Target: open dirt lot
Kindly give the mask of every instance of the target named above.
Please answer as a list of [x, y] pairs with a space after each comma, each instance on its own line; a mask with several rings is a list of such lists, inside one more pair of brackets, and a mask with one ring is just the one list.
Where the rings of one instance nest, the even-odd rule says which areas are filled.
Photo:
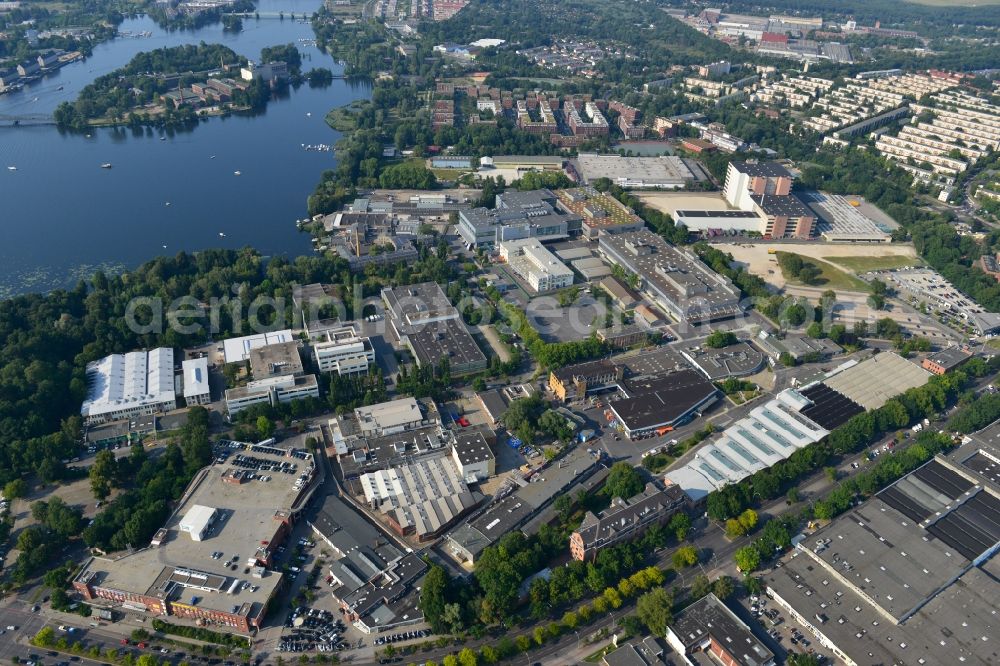
[[754, 274], [758, 275], [778, 289], [784, 288], [785, 282], [777, 263], [775, 255], [768, 254], [768, 250], [775, 250], [793, 252], [800, 255], [832, 263], [848, 272], [853, 272], [851, 267], [837, 264], [831, 257], [850, 257], [865, 258], [887, 256], [896, 257], [903, 256], [916, 258], [915, 249], [910, 245], [891, 244], [865, 245], [833, 245], [824, 243], [782, 244], [721, 244], [717, 246], [720, 250], [730, 253], [736, 262]]

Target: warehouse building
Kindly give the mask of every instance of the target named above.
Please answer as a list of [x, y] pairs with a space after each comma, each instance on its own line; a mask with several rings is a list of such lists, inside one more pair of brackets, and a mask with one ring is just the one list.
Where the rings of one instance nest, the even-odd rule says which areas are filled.
[[81, 407], [81, 414], [86, 424], [95, 424], [170, 411], [177, 407], [174, 380], [174, 353], [172, 348], [159, 348], [148, 351], [137, 351], [124, 354], [113, 354], [86, 364], [87, 396]]
[[[321, 482], [311, 454], [301, 449], [283, 449], [272, 446], [231, 443], [227, 458], [200, 471], [184, 493], [182, 502], [149, 544], [130, 544], [134, 550], [119, 558], [90, 557], [73, 580], [73, 589], [94, 609], [118, 609], [156, 616], [172, 616], [248, 634], [260, 628], [284, 577], [279, 571], [272, 571], [275, 553], [291, 531], [295, 520]], [[269, 468], [265, 474], [250, 476], [247, 464], [257, 471]]]
[[996, 598], [1000, 568], [994, 555], [1000, 542], [1000, 491], [994, 482], [953, 461], [937, 457], [812, 534], [765, 579], [769, 595], [826, 648], [846, 664], [897, 663], [943, 664], [948, 663], [989, 664], [996, 663]]
[[700, 502], [710, 493], [732, 483], [736, 483], [791, 456], [794, 452], [824, 438], [830, 432], [803, 414], [805, 408], [818, 404], [795, 389], [785, 389], [776, 398], [754, 408], [747, 416], [735, 422], [718, 437], [702, 447], [688, 464], [666, 473], [665, 484], [679, 486], [693, 502]]
[[648, 230], [601, 236], [598, 242], [599, 251], [607, 260], [640, 277], [640, 287], [657, 305], [680, 322], [702, 323], [733, 317], [742, 312], [740, 292], [729, 279], [714, 272], [691, 252], [670, 245], [658, 235]]
[[697, 348], [682, 350], [681, 354], [690, 364], [712, 381], [717, 381], [732, 377], [741, 377], [751, 375], [763, 369], [765, 364], [765, 355], [744, 341], [723, 348], [715, 349], [706, 346]]
[[452, 447], [452, 459], [461, 477], [470, 484], [489, 479], [495, 474], [496, 458], [482, 431], [477, 430], [469, 431], [455, 432], [455, 441]]
[[483, 499], [482, 494], [470, 488], [449, 455], [423, 457], [404, 465], [361, 475], [360, 482], [366, 503], [372, 508], [385, 516], [390, 527], [401, 536], [414, 536], [420, 541], [432, 540], [459, 518], [479, 505]]
[[622, 188], [647, 189], [680, 189], [693, 182], [696, 177], [681, 158], [674, 156], [644, 157], [623, 157], [616, 155], [601, 155], [590, 153], [580, 153], [576, 159], [577, 166], [583, 183], [591, 185], [600, 178], [607, 178]]
[[226, 364], [245, 361], [249, 359], [251, 350], [268, 345], [292, 342], [295, 338], [290, 329], [261, 333], [234, 338], [230, 338], [223, 341], [224, 360]]
[[698, 372], [691, 370], [681, 370], [658, 378], [626, 380], [619, 387], [620, 398], [609, 400], [607, 406], [612, 416], [612, 424], [620, 427], [623, 433], [631, 440], [639, 439], [663, 433], [692, 418], [695, 413], [713, 404], [718, 398], [719, 390]]
[[899, 395], [910, 389], [925, 385], [930, 377], [930, 373], [919, 366], [893, 352], [882, 352], [859, 363], [852, 361], [844, 364], [841, 369], [822, 382], [827, 386], [869, 410], [877, 409], [890, 399]]
[[561, 457], [550, 462], [526, 479], [518, 475], [511, 477], [511, 486], [499, 492], [493, 502], [446, 535], [443, 551], [459, 562], [472, 567], [482, 550], [496, 542], [506, 534], [522, 528], [527, 532], [526, 523], [546, 510], [558, 495], [573, 493], [578, 486], [592, 487], [603, 480], [608, 470], [601, 465], [599, 459], [581, 447], [572, 447]]

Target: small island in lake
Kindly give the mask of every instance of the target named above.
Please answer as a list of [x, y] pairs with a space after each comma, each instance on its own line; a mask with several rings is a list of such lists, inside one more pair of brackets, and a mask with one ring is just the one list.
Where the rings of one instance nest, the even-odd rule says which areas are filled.
[[188, 124], [201, 116], [220, 115], [235, 111], [249, 111], [263, 109], [273, 94], [287, 89], [289, 84], [300, 80], [301, 54], [292, 44], [263, 48], [259, 64], [242, 57], [226, 46], [201, 43], [160, 49], [138, 54], [125, 66], [97, 79], [82, 90], [74, 103], [62, 103], [53, 114], [60, 127], [79, 129], [91, 126], [117, 124], [171, 126]]

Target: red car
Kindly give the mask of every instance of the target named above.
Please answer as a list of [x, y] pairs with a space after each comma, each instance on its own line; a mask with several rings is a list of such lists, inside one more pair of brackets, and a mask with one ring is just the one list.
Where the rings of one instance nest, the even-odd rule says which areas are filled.
[[461, 427], [467, 427], [471, 424], [470, 423], [464, 416], [458, 419], [457, 422]]

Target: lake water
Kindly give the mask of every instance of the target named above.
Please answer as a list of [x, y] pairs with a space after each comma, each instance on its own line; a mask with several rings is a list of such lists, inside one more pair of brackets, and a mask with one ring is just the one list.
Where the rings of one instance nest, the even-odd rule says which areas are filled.
[[[304, 151], [302, 144], [334, 144], [340, 137], [322, 119], [330, 109], [370, 95], [369, 86], [335, 79], [331, 87], [312, 89], [306, 83], [282, 99], [272, 100], [261, 115], [207, 119], [190, 131], [162, 134], [158, 131], [109, 128], [93, 130], [90, 136], [60, 131], [53, 126], [0, 127], [0, 296], [68, 285], [98, 269], [119, 270], [135, 266], [158, 255], [209, 248], [253, 246], [266, 255], [310, 253], [310, 238], [296, 230], [294, 220], [305, 215], [306, 200], [323, 171], [336, 165], [333, 152]], [[136, 53], [186, 43], [221, 43], [256, 61], [262, 47], [295, 42], [303, 55], [303, 71], [323, 65], [338, 74], [342, 69], [327, 55], [297, 40], [313, 38], [312, 27], [287, 16], [309, 14], [320, 6], [317, 0], [260, 0], [257, 10], [262, 14], [285, 11], [286, 19], [245, 19], [243, 33], [224, 33], [220, 24], [193, 31], [164, 31], [146, 17], [123, 22], [120, 31], [153, 32], [150, 38], [119, 38], [96, 47], [92, 56], [14, 94], [0, 95], [0, 117], [50, 113], [63, 101], [72, 101], [83, 86], [128, 62]], [[99, 168], [109, 161], [113, 169]]]

